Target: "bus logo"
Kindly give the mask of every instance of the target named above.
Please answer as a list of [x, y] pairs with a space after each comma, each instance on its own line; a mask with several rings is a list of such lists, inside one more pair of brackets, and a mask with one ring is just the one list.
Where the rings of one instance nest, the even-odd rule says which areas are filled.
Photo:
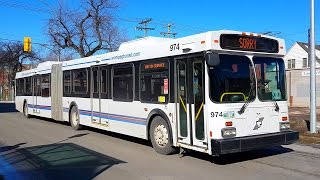
[[256, 122], [256, 124], [254, 128], [253, 129], [253, 130], [257, 130], [258, 129], [262, 126], [262, 122], [264, 118], [265, 117], [260, 117]]

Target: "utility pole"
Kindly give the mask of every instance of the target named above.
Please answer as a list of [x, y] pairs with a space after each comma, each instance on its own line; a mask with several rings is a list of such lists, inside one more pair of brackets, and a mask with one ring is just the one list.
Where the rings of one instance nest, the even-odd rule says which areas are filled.
[[310, 132], [312, 133], [316, 133], [316, 120], [317, 122], [316, 113], [316, 88], [316, 79], [315, 52], [315, 27], [314, 20], [315, 22], [314, 13], [314, 0], [310, 0], [310, 26], [309, 41], [310, 41], [309, 45], [309, 49], [310, 67]]
[[147, 32], [150, 30], [155, 30], [155, 28], [151, 28], [146, 26], [148, 25], [146, 24], [151, 23], [149, 22], [153, 20], [150, 18], [148, 18], [139, 22], [140, 25], [144, 25], [141, 27], [142, 26], [137, 26], [136, 29], [139, 30], [143, 30], [144, 32], [144, 37], [147, 37]]
[[171, 28], [173, 24], [170, 24], [170, 22], [167, 26], [168, 29], [167, 32], [160, 32], [160, 34], [165, 36], [166, 37], [167, 35], [169, 39], [171, 34], [172, 35], [174, 36], [172, 37], [175, 37], [177, 33], [173, 32], [171, 32]]

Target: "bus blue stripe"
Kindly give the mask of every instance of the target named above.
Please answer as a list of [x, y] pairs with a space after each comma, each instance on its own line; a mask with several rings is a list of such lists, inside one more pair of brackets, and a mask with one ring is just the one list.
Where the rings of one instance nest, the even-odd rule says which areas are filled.
[[[93, 114], [91, 111], [87, 110], [79, 110], [80, 115], [87, 116], [92, 116], [110, 120], [123, 122], [137, 124], [142, 125], [146, 125], [146, 123], [147, 119], [138, 117], [130, 116], [115, 114], [98, 112], [94, 111]], [[45, 110], [51, 110], [51, 106], [37, 105], [28, 104], [28, 107], [31, 108], [35, 108]], [[65, 108], [64, 106], [63, 110], [64, 112], [68, 112], [69, 108]]]

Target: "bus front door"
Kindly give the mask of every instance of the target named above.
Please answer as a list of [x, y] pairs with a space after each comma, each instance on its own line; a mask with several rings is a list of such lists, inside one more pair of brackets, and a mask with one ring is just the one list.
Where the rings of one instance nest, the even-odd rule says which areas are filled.
[[176, 75], [175, 84], [176, 109], [178, 130], [178, 142], [185, 144], [206, 148], [207, 147], [206, 124], [204, 113], [204, 74], [205, 70], [204, 67], [204, 58], [201, 56], [194, 56], [192, 57], [181, 58], [175, 60], [175, 71]]
[[103, 126], [108, 127], [108, 104], [106, 103], [107, 99], [107, 79], [108, 71], [107, 66], [95, 66], [91, 67], [91, 115], [92, 113], [91, 122], [94, 124]]

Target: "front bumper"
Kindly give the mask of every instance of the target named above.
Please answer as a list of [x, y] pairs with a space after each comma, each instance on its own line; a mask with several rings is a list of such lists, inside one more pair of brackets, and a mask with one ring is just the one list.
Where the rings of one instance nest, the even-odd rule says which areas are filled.
[[257, 135], [253, 136], [241, 137], [222, 139], [212, 139], [211, 141], [212, 153], [214, 155], [218, 155], [232, 153], [247, 151], [253, 150], [279, 145], [286, 145], [291, 144], [299, 140], [299, 133], [295, 131], [284, 131], [282, 132], [269, 134]]

